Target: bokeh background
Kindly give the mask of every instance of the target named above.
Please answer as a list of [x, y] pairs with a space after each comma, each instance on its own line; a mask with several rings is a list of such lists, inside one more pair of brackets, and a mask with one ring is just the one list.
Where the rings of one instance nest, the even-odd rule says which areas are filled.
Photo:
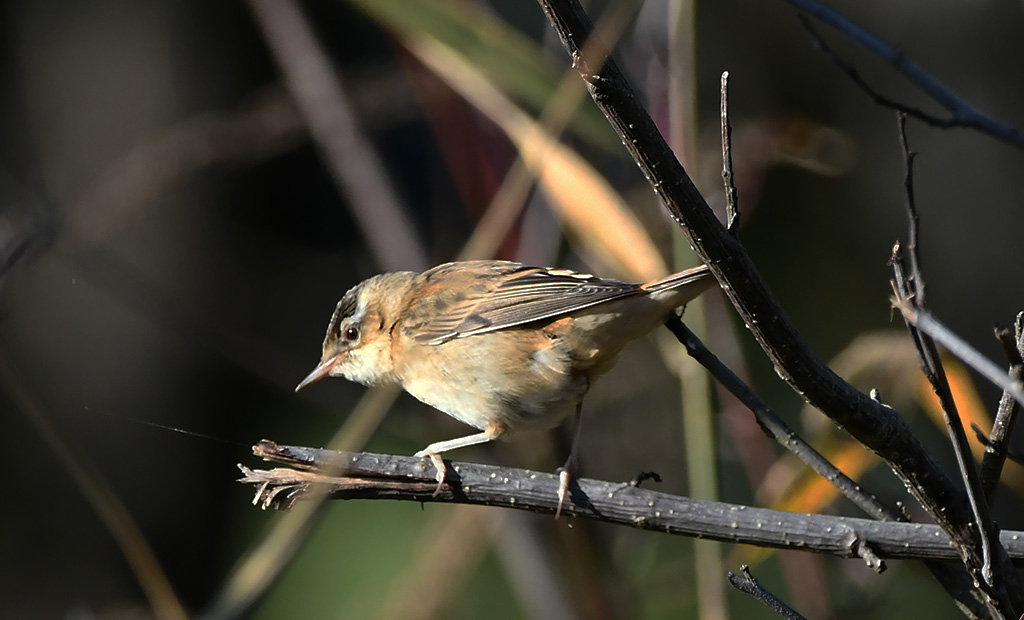
[[[305, 2], [298, 5], [358, 130], [356, 139], [340, 125], [317, 126], [296, 102], [296, 81], [266, 34], [285, 25], [275, 3], [203, 2], [35, 0], [0, 2], [0, 404], [7, 438], [1, 457], [5, 504], [0, 521], [0, 617], [139, 618], [152, 615], [135, 573], [89, 499], [82, 471], [103, 480], [135, 521], [189, 614], [217, 608], [232, 570], [285, 517], [251, 506], [252, 490], [236, 483], [238, 461], [258, 467], [248, 448], [261, 438], [302, 445], [326, 445], [366, 390], [336, 379], [294, 395], [293, 386], [313, 367], [332, 306], [347, 288], [383, 269], [440, 263], [458, 257], [526, 141], [453, 83], [459, 76], [483, 79], [532, 119], [548, 106], [568, 60], [537, 4], [515, 1]], [[785, 2], [699, 2], [589, 3], [595, 18], [615, 9], [616, 57], [663, 128], [682, 127], [688, 167], [713, 205], [721, 204], [717, 129], [719, 73], [729, 70], [743, 241], [789, 315], [817, 352], [866, 390], [875, 387], [905, 414], [942, 463], [952, 463], [948, 444], [930, 414], [900, 323], [890, 315], [888, 260], [893, 242], [906, 235], [895, 113], [875, 105], [823, 56]], [[692, 540], [571, 520], [439, 505], [354, 501], [327, 506], [311, 536], [249, 613], [258, 618], [409, 617], [696, 618], [702, 596], [697, 576], [714, 569], [695, 563]], [[1022, 310], [1024, 150], [973, 131], [935, 129], [910, 121], [929, 306], [955, 331], [1003, 365], [992, 331]], [[659, 490], [688, 494], [696, 468], [712, 474], [725, 501], [857, 515], [789, 463], [732, 401], [707, 390], [716, 434], [690, 439], [717, 447], [715, 461], [688, 467], [673, 349], [663, 336], [634, 344], [586, 401], [582, 464], [584, 476], [627, 481], [643, 470], [660, 472]], [[656, 198], [587, 98], [561, 137], [583, 164], [512, 201], [522, 212], [490, 255], [637, 279], [654, 266], [641, 260], [652, 247], [670, 264], [692, 265]], [[1008, 1], [846, 2], [833, 5], [913, 58], [967, 102], [1009, 124], [1024, 128], [1024, 6]], [[747, 562], [764, 583], [811, 617], [958, 617], [952, 603], [919, 564], [895, 562], [879, 577], [857, 562], [720, 546], [721, 566], [734, 571]], [[783, 386], [720, 296], [711, 293], [696, 315], [711, 346], [746, 376], [770, 405], [889, 502], [906, 498], [898, 483]], [[371, 434], [365, 449], [404, 454], [467, 431], [457, 423], [403, 395]], [[553, 470], [564, 458], [569, 432], [561, 430], [451, 456]], [[820, 34], [883, 93], [942, 116], [943, 111], [878, 60], [823, 25]], [[1018, 465], [1010, 464], [995, 512], [1003, 529], [1022, 528]], [[964, 376], [965, 410], [983, 425], [999, 393]], [[376, 179], [424, 255], [416, 258], [376, 194], [351, 180]], [[732, 617], [770, 617], [742, 595], [728, 590], [722, 611]], [[693, 44], [694, 62], [669, 52], [674, 23]], [[455, 49], [444, 76], [421, 53]], [[641, 241], [615, 224], [626, 204]], [[672, 79], [693, 90], [692, 100], [673, 96]], [[371, 166], [346, 177], [334, 171], [355, 164]], [[562, 160], [548, 152], [531, 170]]]

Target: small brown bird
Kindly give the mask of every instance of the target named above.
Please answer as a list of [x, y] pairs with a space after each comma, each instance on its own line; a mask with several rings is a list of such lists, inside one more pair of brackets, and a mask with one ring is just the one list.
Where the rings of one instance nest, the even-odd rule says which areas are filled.
[[582, 399], [595, 379], [613, 366], [621, 349], [665, 321], [668, 315], [710, 287], [714, 280], [707, 266], [696, 267], [646, 284], [635, 284], [559, 269], [539, 268], [506, 261], [470, 261], [443, 264], [422, 273], [398, 272], [374, 276], [351, 288], [338, 303], [325, 337], [321, 362], [297, 387], [296, 391], [326, 376], [340, 376], [365, 385], [398, 384], [416, 398], [483, 432], [431, 444], [415, 455], [429, 457], [437, 469], [438, 493], [444, 484], [446, 468], [439, 454], [453, 449], [488, 442], [515, 431], [551, 428], [574, 412], [578, 422], [570, 456], [560, 473], [559, 514], [576, 466]]

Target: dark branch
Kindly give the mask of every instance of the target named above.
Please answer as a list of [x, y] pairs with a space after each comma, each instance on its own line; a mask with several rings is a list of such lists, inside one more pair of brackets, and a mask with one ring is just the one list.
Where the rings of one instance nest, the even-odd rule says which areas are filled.
[[957, 125], [953, 119], [942, 119], [913, 106], [901, 103], [880, 93], [872, 87], [860, 73], [850, 64], [843, 59], [828, 45], [824, 39], [812, 25], [810, 20], [805, 14], [798, 14], [798, 18], [802, 25], [811, 37], [815, 47], [821, 51], [831, 63], [837, 67], [862, 91], [876, 104], [908, 115], [934, 127], [947, 128]]
[[806, 620], [804, 617], [763, 587], [752, 575], [747, 564], [741, 567], [742, 576], [729, 572], [728, 577], [729, 582], [734, 588], [750, 595], [780, 616], [789, 620]]
[[826, 23], [862, 45], [882, 59], [950, 113], [950, 118], [942, 119], [894, 101], [879, 94], [871, 88], [851, 66], [843, 61], [825, 45], [823, 40], [809, 25], [806, 19], [801, 20], [815, 39], [818, 47], [866, 93], [877, 103], [905, 113], [933, 126], [942, 127], [961, 127], [975, 129], [1003, 141], [1019, 147], [1024, 145], [1024, 131], [984, 115], [963, 101], [904, 54], [833, 9], [825, 6], [815, 0], [784, 0], [806, 14]]
[[[986, 450], [982, 460], [979, 474], [983, 491], [989, 504], [992, 504], [1005, 460], [1010, 456], [1008, 442], [1020, 410], [1020, 405], [1010, 392], [1004, 391], [1000, 399], [998, 408], [994, 419], [991, 433], [986, 443]], [[1024, 384], [1024, 311], [1017, 315], [1015, 323], [1015, 336], [1007, 329], [996, 329], [996, 335], [1003, 347], [1010, 364], [1008, 375], [1011, 381], [1019, 385]]]
[[[975, 439], [983, 446], [987, 448], [991, 446], [991, 440], [980, 427], [976, 423], [972, 422], [971, 427], [975, 434]], [[1024, 454], [1009, 449], [1005, 449], [1005, 459], [1024, 465]]]
[[[843, 558], [871, 558], [861, 549], [868, 546], [877, 558], [954, 560], [960, 556], [947, 535], [938, 526], [794, 513], [681, 497], [640, 488], [632, 484], [580, 479], [571, 490], [573, 501], [562, 510], [565, 515], [681, 535], [708, 538], [720, 541], [825, 553]], [[392, 499], [409, 501], [492, 505], [554, 515], [557, 505], [558, 475], [519, 469], [461, 462], [448, 462], [449, 477], [437, 498], [432, 496], [437, 484], [429, 460], [422, 458], [285, 446], [265, 440], [254, 446], [254, 453], [261, 458], [291, 465], [299, 469], [252, 470], [240, 465], [245, 477], [239, 481], [259, 487], [254, 503], [267, 507], [286, 509], [301, 499], [326, 496], [332, 499]], [[1024, 566], [1024, 532], [1003, 532], [1003, 542], [1011, 556]]]
[[887, 507], [871, 494], [837, 468], [812, 447], [767, 406], [743, 381], [715, 356], [677, 316], [673, 315], [665, 324], [686, 348], [689, 355], [708, 370], [716, 380], [739, 400], [753, 413], [758, 424], [767, 435], [803, 461], [816, 472], [832, 484], [847, 498], [873, 518], [884, 521], [907, 521], [905, 517], [898, 512]]

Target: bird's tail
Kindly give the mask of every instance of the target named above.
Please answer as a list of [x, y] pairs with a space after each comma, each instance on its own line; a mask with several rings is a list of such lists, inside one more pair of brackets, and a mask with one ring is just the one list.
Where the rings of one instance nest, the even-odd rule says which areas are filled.
[[643, 284], [641, 288], [655, 297], [661, 297], [670, 292], [679, 298], [675, 305], [680, 306], [693, 299], [712, 286], [716, 281], [707, 265], [702, 265], [670, 275], [664, 278]]

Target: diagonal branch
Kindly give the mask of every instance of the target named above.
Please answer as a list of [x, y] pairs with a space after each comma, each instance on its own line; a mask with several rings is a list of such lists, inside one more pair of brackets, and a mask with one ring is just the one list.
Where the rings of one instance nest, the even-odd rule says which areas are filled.
[[1024, 404], [1024, 379], [1011, 376], [975, 348], [965, 341], [925, 309], [917, 307], [898, 298], [894, 300], [895, 307], [900, 311], [906, 321], [941, 345], [950, 353], [1000, 388], [1018, 403]]
[[691, 356], [714, 376], [716, 380], [746, 406], [754, 415], [757, 423], [765, 433], [805, 463], [813, 470], [836, 487], [844, 496], [873, 518], [884, 521], [907, 521], [904, 516], [883, 504], [872, 494], [864, 490], [855, 480], [851, 479], [811, 446], [766, 405], [743, 381], [715, 356], [677, 316], [673, 315], [666, 324]]
[[[979, 474], [983, 490], [987, 501], [992, 504], [1005, 460], [1009, 456], [1008, 443], [1021, 407], [1009, 391], [1004, 391], [1000, 399], [996, 415], [993, 422], [991, 434], [986, 443], [986, 448], [982, 461]], [[1010, 363], [1009, 378], [1019, 384], [1024, 383], [1024, 311], [1017, 315], [1015, 322], [1015, 335], [1011, 334], [1008, 329], [997, 329], [996, 334], [1003, 346]]]
[[814, 0], [783, 0], [804, 13], [833, 27], [877, 55], [950, 113], [950, 118], [942, 119], [882, 96], [872, 89], [853, 67], [842, 60], [828, 47], [806, 19], [801, 20], [814, 39], [816, 44], [851, 80], [877, 103], [905, 113], [933, 126], [946, 128], [951, 127], [971, 128], [1018, 147], [1024, 147], [1024, 131], [983, 114], [962, 100], [898, 49], [894, 48], [876, 36], [837, 11]]
[[794, 610], [775, 595], [763, 587], [752, 575], [747, 564], [741, 567], [742, 576], [729, 571], [728, 578], [731, 585], [738, 590], [750, 595], [777, 614], [787, 620], [806, 620], [804, 616]]

